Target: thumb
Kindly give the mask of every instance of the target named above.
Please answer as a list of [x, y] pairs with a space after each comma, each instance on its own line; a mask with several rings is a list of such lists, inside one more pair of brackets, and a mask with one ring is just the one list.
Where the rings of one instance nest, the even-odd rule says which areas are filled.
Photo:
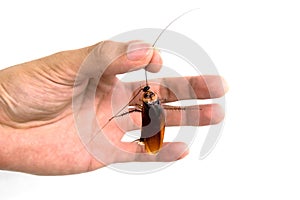
[[96, 75], [113, 75], [120, 74], [141, 69], [147, 67], [147, 71], [156, 72], [160, 70], [162, 64], [162, 60], [157, 50], [154, 50], [150, 44], [140, 41], [133, 41], [126, 43], [111, 41], [104, 41], [96, 45], [92, 46], [93, 49], [87, 57], [81, 66], [81, 71], [85, 75], [89, 77], [93, 77]]

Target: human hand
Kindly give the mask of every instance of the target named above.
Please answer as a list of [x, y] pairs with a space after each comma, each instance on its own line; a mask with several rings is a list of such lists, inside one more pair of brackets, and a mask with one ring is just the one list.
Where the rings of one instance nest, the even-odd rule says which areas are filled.
[[[140, 117], [135, 112], [123, 118], [133, 119], [134, 123], [127, 123], [124, 130], [120, 130], [114, 118], [106, 127], [103, 132], [113, 146], [108, 149], [103, 146], [98, 146], [99, 151], [103, 152], [105, 162], [98, 160], [87, 151], [77, 133], [76, 118], [81, 113], [74, 113], [71, 101], [83, 96], [81, 111], [89, 109], [84, 106], [92, 99], [87, 99], [89, 91], [91, 87], [96, 85], [95, 97], [92, 101], [94, 105], [98, 123], [104, 125], [113, 112], [111, 105], [114, 90], [118, 90], [118, 95], [129, 97], [143, 83], [122, 83], [115, 75], [143, 68], [148, 65], [147, 70], [154, 72], [159, 71], [162, 62], [158, 52], [150, 48], [127, 52], [128, 43], [119, 43], [111, 41], [106, 41], [96, 45], [76, 50], [60, 52], [50, 56], [8, 68], [0, 72], [0, 165], [1, 169], [19, 171], [36, 174], [70, 174], [91, 171], [112, 163], [136, 161], [173, 161], [184, 157], [187, 153], [187, 146], [183, 143], [169, 143], [156, 155], [143, 154], [143, 148], [136, 143], [122, 143], [121, 139], [126, 131], [138, 128], [140, 123]], [[158, 83], [165, 82], [167, 87], [152, 86], [152, 89], [158, 91], [159, 96], [163, 97], [167, 102], [182, 99], [198, 98], [203, 99], [221, 97], [227, 90], [221, 78], [217, 76], [196, 76], [196, 77], [160, 79], [154, 81]], [[222, 109], [217, 105], [202, 105], [199, 111], [201, 117], [199, 121], [185, 120], [180, 120], [181, 113], [167, 115], [166, 126], [190, 125], [194, 126], [214, 124], [220, 122], [224, 116]], [[81, 65], [91, 52], [96, 54], [98, 67], [91, 67], [78, 76]], [[184, 91], [180, 82], [188, 80], [196, 96], [192, 96], [188, 91]], [[120, 97], [115, 104], [121, 108], [125, 103]], [[99, 80], [94, 76], [99, 70], [104, 72]], [[167, 88], [171, 87], [180, 95], [176, 96]], [[140, 48], [131, 43], [130, 49]], [[191, 124], [179, 124], [183, 121]], [[180, 111], [187, 112], [183, 116], [188, 116], [188, 111]], [[115, 61], [107, 65], [111, 59]], [[150, 47], [145, 44], [141, 47]]]

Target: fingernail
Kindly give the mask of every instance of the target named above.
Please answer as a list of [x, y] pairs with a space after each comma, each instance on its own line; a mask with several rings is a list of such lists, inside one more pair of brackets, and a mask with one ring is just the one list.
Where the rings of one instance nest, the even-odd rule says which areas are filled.
[[127, 49], [127, 58], [130, 60], [140, 60], [146, 57], [152, 50], [152, 48], [150, 44], [142, 42], [132, 42], [134, 43], [130, 43]]

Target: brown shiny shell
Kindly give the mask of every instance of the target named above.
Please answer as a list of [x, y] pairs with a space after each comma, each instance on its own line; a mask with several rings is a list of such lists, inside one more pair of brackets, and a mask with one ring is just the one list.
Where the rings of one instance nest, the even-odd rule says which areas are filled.
[[163, 109], [157, 96], [158, 95], [153, 92], [149, 90], [148, 91], [143, 93], [142, 100], [143, 98], [142, 115], [142, 125], [141, 136], [140, 141], [144, 143], [146, 152], [152, 154], [156, 154], [161, 148], [163, 144], [164, 135], [165, 129], [165, 118], [164, 109]]

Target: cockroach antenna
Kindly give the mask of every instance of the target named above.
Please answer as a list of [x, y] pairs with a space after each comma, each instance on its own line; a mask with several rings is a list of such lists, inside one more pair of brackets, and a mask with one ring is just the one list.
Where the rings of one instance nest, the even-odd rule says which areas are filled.
[[[201, 9], [199, 8], [195, 8], [190, 10], [189, 10], [183, 13], [174, 19], [161, 31], [152, 45], [152, 49], [153, 47], [154, 49], [157, 42], [166, 30], [176, 21], [180, 18], [189, 13], [196, 10]], [[145, 70], [145, 77], [146, 85], [145, 89], [147, 87], [149, 90], [150, 88], [148, 84], [147, 70], [146, 69], [148, 65], [147, 65], [144, 70]]]

